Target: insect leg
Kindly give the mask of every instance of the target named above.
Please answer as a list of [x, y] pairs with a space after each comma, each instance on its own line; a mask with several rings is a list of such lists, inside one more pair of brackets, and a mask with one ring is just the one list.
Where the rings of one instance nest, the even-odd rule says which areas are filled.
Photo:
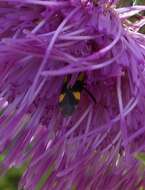
[[96, 100], [94, 96], [92, 94], [87, 88], [83, 87], [83, 88], [88, 94], [92, 99], [96, 105]]

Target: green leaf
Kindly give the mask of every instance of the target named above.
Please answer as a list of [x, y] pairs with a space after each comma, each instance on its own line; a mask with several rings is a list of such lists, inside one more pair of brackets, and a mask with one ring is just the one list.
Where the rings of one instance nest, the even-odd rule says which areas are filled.
[[135, 158], [140, 161], [141, 161], [141, 162], [145, 167], [145, 153], [143, 152], [141, 152], [137, 154], [136, 153]]
[[131, 0], [120, 0], [117, 6], [118, 7], [127, 7], [132, 5], [133, 3], [133, 1]]
[[40, 190], [45, 183], [48, 178], [49, 178], [53, 171], [53, 166], [49, 167], [48, 169], [41, 178], [36, 187], [36, 190]]
[[134, 0], [133, 3], [134, 1], [134, 5], [145, 5], [145, 0]]

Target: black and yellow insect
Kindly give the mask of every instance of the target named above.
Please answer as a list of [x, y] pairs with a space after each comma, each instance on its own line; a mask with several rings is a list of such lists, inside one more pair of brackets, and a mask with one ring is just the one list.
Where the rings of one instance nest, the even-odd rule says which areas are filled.
[[81, 92], [84, 90], [86, 91], [96, 104], [96, 101], [94, 97], [92, 95], [85, 87], [85, 77], [84, 73], [80, 73], [76, 81], [73, 86], [68, 85], [69, 79], [70, 81], [71, 76], [67, 76], [65, 77], [63, 86], [61, 92], [59, 96], [59, 103], [60, 109], [64, 116], [68, 116], [72, 115], [72, 114], [75, 110], [80, 100], [81, 96]]

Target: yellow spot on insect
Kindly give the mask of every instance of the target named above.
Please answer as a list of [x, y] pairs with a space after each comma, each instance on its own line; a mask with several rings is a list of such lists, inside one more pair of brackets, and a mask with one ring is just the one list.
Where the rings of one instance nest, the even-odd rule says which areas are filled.
[[67, 75], [66, 77], [65, 75], [64, 82], [65, 83], [67, 83], [68, 79]]
[[77, 92], [73, 92], [73, 94], [76, 100], [80, 100], [80, 92], [79, 91]]
[[84, 79], [84, 74], [82, 73], [81, 72], [78, 78], [79, 81], [83, 81]]
[[59, 102], [60, 104], [63, 100], [65, 96], [65, 94], [60, 94], [59, 98]]

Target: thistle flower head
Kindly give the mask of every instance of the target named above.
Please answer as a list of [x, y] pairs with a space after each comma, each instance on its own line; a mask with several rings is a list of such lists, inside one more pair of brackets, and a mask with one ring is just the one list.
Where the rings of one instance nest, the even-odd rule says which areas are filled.
[[[27, 161], [29, 166], [22, 179], [21, 184], [25, 189], [35, 190], [44, 175], [47, 179], [40, 189], [96, 189], [108, 189], [108, 182], [110, 179], [110, 184], [109, 189], [119, 189], [123, 184], [130, 189], [138, 186], [143, 181], [140, 177], [140, 171], [135, 173], [138, 167], [138, 163], [133, 159], [132, 155], [137, 152], [143, 151], [145, 147], [144, 143], [145, 119], [145, 105], [144, 101], [145, 95], [145, 80], [144, 75], [145, 53], [145, 36], [137, 32], [141, 26], [141, 18], [140, 23], [132, 23], [127, 20], [128, 17], [145, 9], [145, 6], [135, 6], [128, 8], [122, 8], [116, 9], [111, 6], [117, 2], [112, 0], [88, 1], [71, 0], [69, 1], [3, 0], [3, 4], [0, 8], [1, 37], [0, 48], [0, 82], [0, 108], [1, 112], [0, 123], [0, 148], [1, 152], [6, 152], [6, 156], [3, 162], [3, 167], [6, 169], [10, 167], [19, 165]], [[63, 104], [63, 109], [72, 109], [68, 118], [63, 114], [59, 102], [60, 95], [62, 95], [60, 99]], [[83, 83], [77, 83], [80, 74], [84, 74]], [[65, 77], [70, 78], [67, 82], [64, 89]], [[79, 85], [76, 91], [75, 84]]]

